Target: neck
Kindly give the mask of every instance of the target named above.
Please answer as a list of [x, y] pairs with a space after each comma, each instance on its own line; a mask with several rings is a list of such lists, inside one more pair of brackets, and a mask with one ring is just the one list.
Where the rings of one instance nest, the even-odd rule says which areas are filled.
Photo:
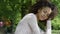
[[38, 22], [39, 20], [38, 14], [35, 14], [37, 19]]

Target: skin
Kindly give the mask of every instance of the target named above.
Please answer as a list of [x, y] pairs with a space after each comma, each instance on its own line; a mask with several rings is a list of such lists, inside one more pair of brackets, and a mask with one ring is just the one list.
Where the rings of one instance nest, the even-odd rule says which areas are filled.
[[51, 13], [52, 12], [51, 8], [47, 7], [43, 7], [42, 9], [38, 9], [38, 13], [36, 14], [37, 18], [37, 20], [46, 20]]

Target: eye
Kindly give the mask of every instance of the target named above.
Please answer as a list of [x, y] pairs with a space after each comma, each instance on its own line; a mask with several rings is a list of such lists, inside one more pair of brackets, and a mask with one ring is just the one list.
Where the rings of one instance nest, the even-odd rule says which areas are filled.
[[44, 11], [44, 13], [47, 13], [47, 11]]

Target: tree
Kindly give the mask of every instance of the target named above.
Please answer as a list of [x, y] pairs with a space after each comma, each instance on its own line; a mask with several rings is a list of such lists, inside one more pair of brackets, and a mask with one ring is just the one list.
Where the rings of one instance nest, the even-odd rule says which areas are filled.
[[31, 0], [21, 0], [21, 16], [24, 17], [24, 15], [28, 13], [29, 9], [32, 4], [31, 5]]

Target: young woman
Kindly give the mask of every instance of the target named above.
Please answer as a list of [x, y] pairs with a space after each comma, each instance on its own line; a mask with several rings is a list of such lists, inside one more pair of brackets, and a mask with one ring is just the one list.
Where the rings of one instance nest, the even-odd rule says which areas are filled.
[[[56, 15], [57, 11], [55, 11], [56, 9], [55, 10], [55, 5], [47, 1], [42, 1], [38, 2], [34, 5], [32, 7], [31, 12], [23, 17], [23, 18], [18, 24], [16, 28], [15, 34], [51, 34], [51, 21], [54, 17]], [[45, 29], [44, 27], [45, 31], [39, 27], [38, 23], [39, 20], [40, 22], [39, 23], [43, 23], [41, 22], [45, 23], [45, 27], [46, 25]]]

